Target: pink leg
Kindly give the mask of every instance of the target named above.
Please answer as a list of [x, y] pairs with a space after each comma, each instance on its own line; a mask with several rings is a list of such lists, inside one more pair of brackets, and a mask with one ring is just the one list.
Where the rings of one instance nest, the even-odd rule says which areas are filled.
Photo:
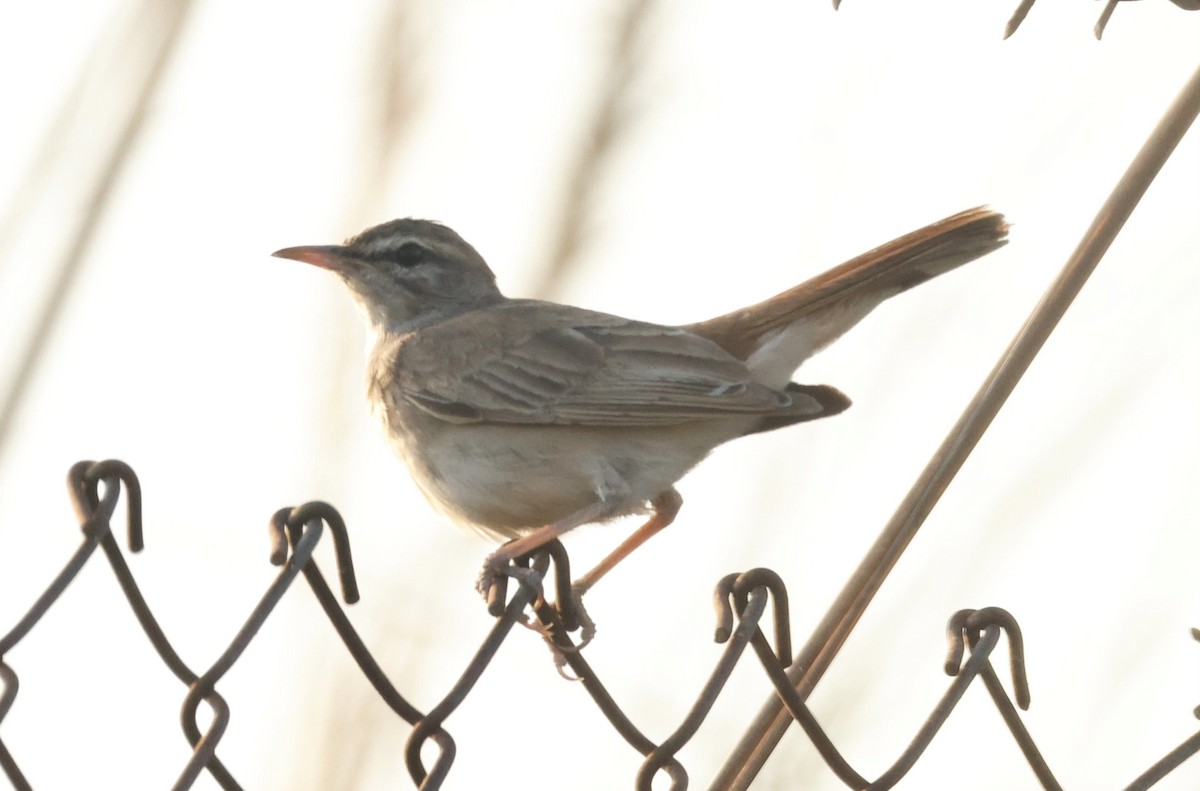
[[485, 598], [489, 597], [492, 586], [498, 576], [516, 576], [526, 583], [528, 575], [512, 574], [513, 570], [508, 568], [513, 559], [533, 551], [558, 538], [576, 527], [599, 520], [608, 514], [610, 506], [601, 500], [568, 517], [540, 528], [516, 540], [506, 543], [487, 557], [476, 584], [477, 589]]
[[[608, 509], [604, 502], [599, 502], [562, 520], [540, 528], [521, 538], [507, 543], [488, 556], [477, 582], [477, 590], [488, 600], [490, 609], [495, 606], [502, 607], [504, 603], [493, 601], [495, 580], [501, 576], [511, 576], [523, 585], [540, 586], [532, 570], [525, 569], [523, 574], [509, 565], [513, 559], [535, 550], [579, 526], [602, 519], [607, 513]], [[578, 579], [572, 586], [572, 597], [576, 616], [582, 629], [580, 649], [590, 641], [595, 633], [595, 626], [582, 603], [582, 596], [621, 561], [649, 539], [673, 522], [682, 504], [682, 498], [674, 488], [669, 488], [652, 501], [652, 516], [595, 567]], [[543, 634], [555, 654], [560, 673], [565, 662], [548, 635]]]
[[577, 596], [582, 596], [620, 562], [649, 539], [673, 522], [682, 504], [682, 498], [674, 488], [669, 488], [652, 501], [653, 516], [591, 570], [575, 581], [573, 588]]

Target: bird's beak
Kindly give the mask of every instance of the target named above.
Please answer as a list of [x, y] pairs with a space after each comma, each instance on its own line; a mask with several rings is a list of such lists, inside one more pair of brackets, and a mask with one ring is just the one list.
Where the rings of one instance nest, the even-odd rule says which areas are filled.
[[271, 256], [299, 261], [333, 271], [345, 271], [353, 259], [346, 247], [335, 245], [303, 246], [286, 248], [274, 252]]

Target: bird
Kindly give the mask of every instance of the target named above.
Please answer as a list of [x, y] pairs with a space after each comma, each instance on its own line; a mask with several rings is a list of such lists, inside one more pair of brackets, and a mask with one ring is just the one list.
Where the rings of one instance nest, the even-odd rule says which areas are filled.
[[851, 404], [837, 388], [791, 381], [800, 364], [849, 330], [884, 300], [1005, 246], [1009, 227], [1003, 214], [978, 206], [925, 226], [763, 301], [705, 321], [677, 326], [646, 322], [549, 301], [506, 297], [481, 254], [450, 227], [431, 221], [406, 217], [371, 227], [341, 244], [287, 247], [272, 254], [332, 271], [347, 285], [370, 329], [367, 395], [391, 445], [431, 504], [454, 521], [505, 543], [488, 556], [476, 584], [485, 599], [502, 576], [528, 577], [511, 562], [583, 525], [641, 513], [647, 520], [573, 587], [587, 642], [595, 628], [582, 609], [582, 595], [627, 555], [674, 520], [683, 502], [674, 484], [718, 446], [733, 439], [838, 414]]

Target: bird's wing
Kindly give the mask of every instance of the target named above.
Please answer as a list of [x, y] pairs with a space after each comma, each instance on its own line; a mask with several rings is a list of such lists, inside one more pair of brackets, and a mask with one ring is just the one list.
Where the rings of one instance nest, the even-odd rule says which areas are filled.
[[475, 422], [548, 425], [639, 426], [669, 425], [703, 418], [768, 415], [817, 417], [833, 410], [821, 395], [826, 389], [844, 400], [833, 388], [781, 392], [755, 382], [744, 364], [710, 341], [682, 329], [649, 324], [550, 303], [515, 301], [460, 316], [398, 339], [377, 361], [376, 372], [390, 380], [377, 385], [440, 419], [458, 423]]

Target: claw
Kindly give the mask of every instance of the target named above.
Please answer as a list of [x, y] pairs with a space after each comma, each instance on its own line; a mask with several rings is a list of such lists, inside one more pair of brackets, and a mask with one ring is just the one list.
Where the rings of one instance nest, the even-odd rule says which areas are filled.
[[511, 578], [535, 594], [534, 605], [544, 601], [541, 575], [533, 569], [513, 564], [507, 554], [497, 551], [487, 557], [476, 581], [476, 590], [488, 603], [490, 612], [498, 616], [503, 609], [506, 589], [505, 579]]
[[[476, 590], [486, 599], [490, 614], [498, 617], [503, 614], [506, 604], [506, 581], [511, 578], [536, 596], [532, 603], [534, 610], [546, 606], [543, 584], [544, 565], [540, 571], [523, 565], [521, 560], [514, 562], [509, 551], [503, 547], [487, 557], [476, 580]], [[566, 651], [577, 651], [589, 644], [596, 634], [596, 626], [583, 604], [583, 594], [589, 585], [576, 583], [565, 596], [570, 600], [559, 602], [559, 612], [570, 610], [579, 631], [579, 644], [567, 650], [554, 641], [553, 625], [532, 618], [524, 613], [517, 618], [517, 622], [540, 635], [553, 655], [556, 671], [566, 680], [580, 680], [569, 672]], [[564, 583], [560, 581], [558, 597], [563, 598]]]
[[583, 598], [584, 587], [576, 583], [571, 587], [571, 605], [574, 611], [575, 619], [580, 629], [580, 641], [575, 650], [580, 650], [589, 644], [596, 634], [596, 625], [588, 613], [583, 603]]
[[565, 652], [551, 639], [547, 636], [545, 639], [546, 644], [553, 656], [556, 670], [563, 679], [569, 681], [581, 681], [582, 677], [567, 672], [568, 664]]
[[475, 587], [478, 593], [486, 598], [498, 581], [498, 577], [507, 575], [500, 574], [494, 563], [494, 555], [487, 556], [487, 558], [477, 577]]

